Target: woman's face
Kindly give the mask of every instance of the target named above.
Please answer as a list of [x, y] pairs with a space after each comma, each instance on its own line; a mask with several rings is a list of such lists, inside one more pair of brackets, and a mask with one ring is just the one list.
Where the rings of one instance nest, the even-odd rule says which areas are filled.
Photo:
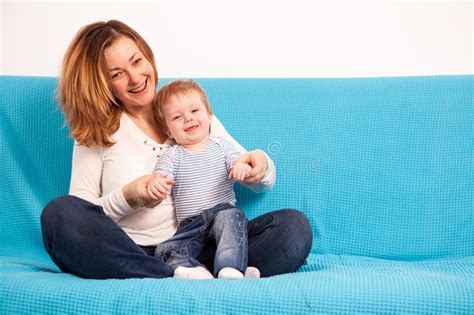
[[156, 83], [155, 81], [154, 70], [151, 64], [145, 57], [133, 40], [125, 36], [121, 36], [110, 46], [104, 50], [104, 55], [107, 67], [107, 74], [114, 96], [131, 112], [138, 110], [142, 107], [151, 105], [155, 94], [155, 89]]

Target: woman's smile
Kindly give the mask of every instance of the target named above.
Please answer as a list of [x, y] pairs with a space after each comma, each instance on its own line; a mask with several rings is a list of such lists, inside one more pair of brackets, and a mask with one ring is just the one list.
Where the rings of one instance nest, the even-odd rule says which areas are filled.
[[138, 87], [133, 89], [128, 92], [130, 92], [136, 95], [140, 95], [147, 91], [146, 90], [146, 89], [148, 85], [148, 78], [147, 78], [144, 83], [139, 86]]

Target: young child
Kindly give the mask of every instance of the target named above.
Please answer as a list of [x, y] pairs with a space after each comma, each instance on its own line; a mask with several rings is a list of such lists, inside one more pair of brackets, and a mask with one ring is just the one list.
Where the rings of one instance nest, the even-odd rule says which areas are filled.
[[[214, 240], [217, 246], [214, 261], [214, 275], [219, 278], [236, 279], [247, 277], [260, 277], [258, 268], [247, 267], [248, 255], [247, 219], [242, 210], [236, 207], [236, 200], [233, 188], [234, 180], [243, 181], [252, 167], [237, 160], [241, 153], [230, 143], [222, 138], [210, 138], [210, 129], [212, 113], [207, 97], [199, 85], [194, 80], [175, 80], [162, 87], [155, 98], [154, 115], [170, 138], [174, 139], [175, 144], [171, 146], [161, 155], [155, 171], [167, 175], [148, 182], [148, 192], [155, 200], [163, 200], [172, 191], [174, 198], [177, 219], [179, 224], [176, 234], [170, 239], [158, 245], [154, 254], [175, 269], [175, 278], [209, 279], [215, 277], [196, 259], [208, 240]], [[174, 185], [170, 185], [170, 179], [174, 181]]]

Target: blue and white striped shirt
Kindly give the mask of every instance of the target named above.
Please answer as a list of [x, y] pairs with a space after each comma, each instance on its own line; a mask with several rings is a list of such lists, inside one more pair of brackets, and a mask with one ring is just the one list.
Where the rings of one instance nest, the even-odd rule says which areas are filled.
[[236, 200], [233, 188], [234, 180], [228, 179], [228, 174], [232, 168], [233, 163], [240, 155], [239, 151], [229, 142], [221, 138], [211, 138], [208, 145], [199, 151], [189, 151], [177, 144], [170, 147], [162, 154], [154, 171], [166, 174], [170, 178], [176, 181], [172, 188], [172, 191], [174, 199], [177, 219], [180, 222], [187, 218], [198, 215], [202, 211], [213, 207], [221, 203], [227, 203], [236, 204]]

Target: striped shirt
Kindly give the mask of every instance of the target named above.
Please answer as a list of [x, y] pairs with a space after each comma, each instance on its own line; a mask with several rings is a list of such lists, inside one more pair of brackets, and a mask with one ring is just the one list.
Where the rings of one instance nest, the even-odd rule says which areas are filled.
[[163, 173], [176, 182], [172, 188], [175, 205], [176, 215], [178, 222], [180, 222], [187, 218], [195, 216], [201, 213], [204, 209], [209, 209], [221, 203], [227, 203], [236, 204], [235, 194], [233, 190], [233, 186], [234, 180], [228, 179], [228, 174], [232, 168], [233, 163], [240, 155], [239, 151], [229, 142], [221, 138], [211, 138], [208, 145], [199, 151], [188, 151], [181, 146], [176, 144], [170, 147], [162, 154], [156, 167], [155, 172]]

